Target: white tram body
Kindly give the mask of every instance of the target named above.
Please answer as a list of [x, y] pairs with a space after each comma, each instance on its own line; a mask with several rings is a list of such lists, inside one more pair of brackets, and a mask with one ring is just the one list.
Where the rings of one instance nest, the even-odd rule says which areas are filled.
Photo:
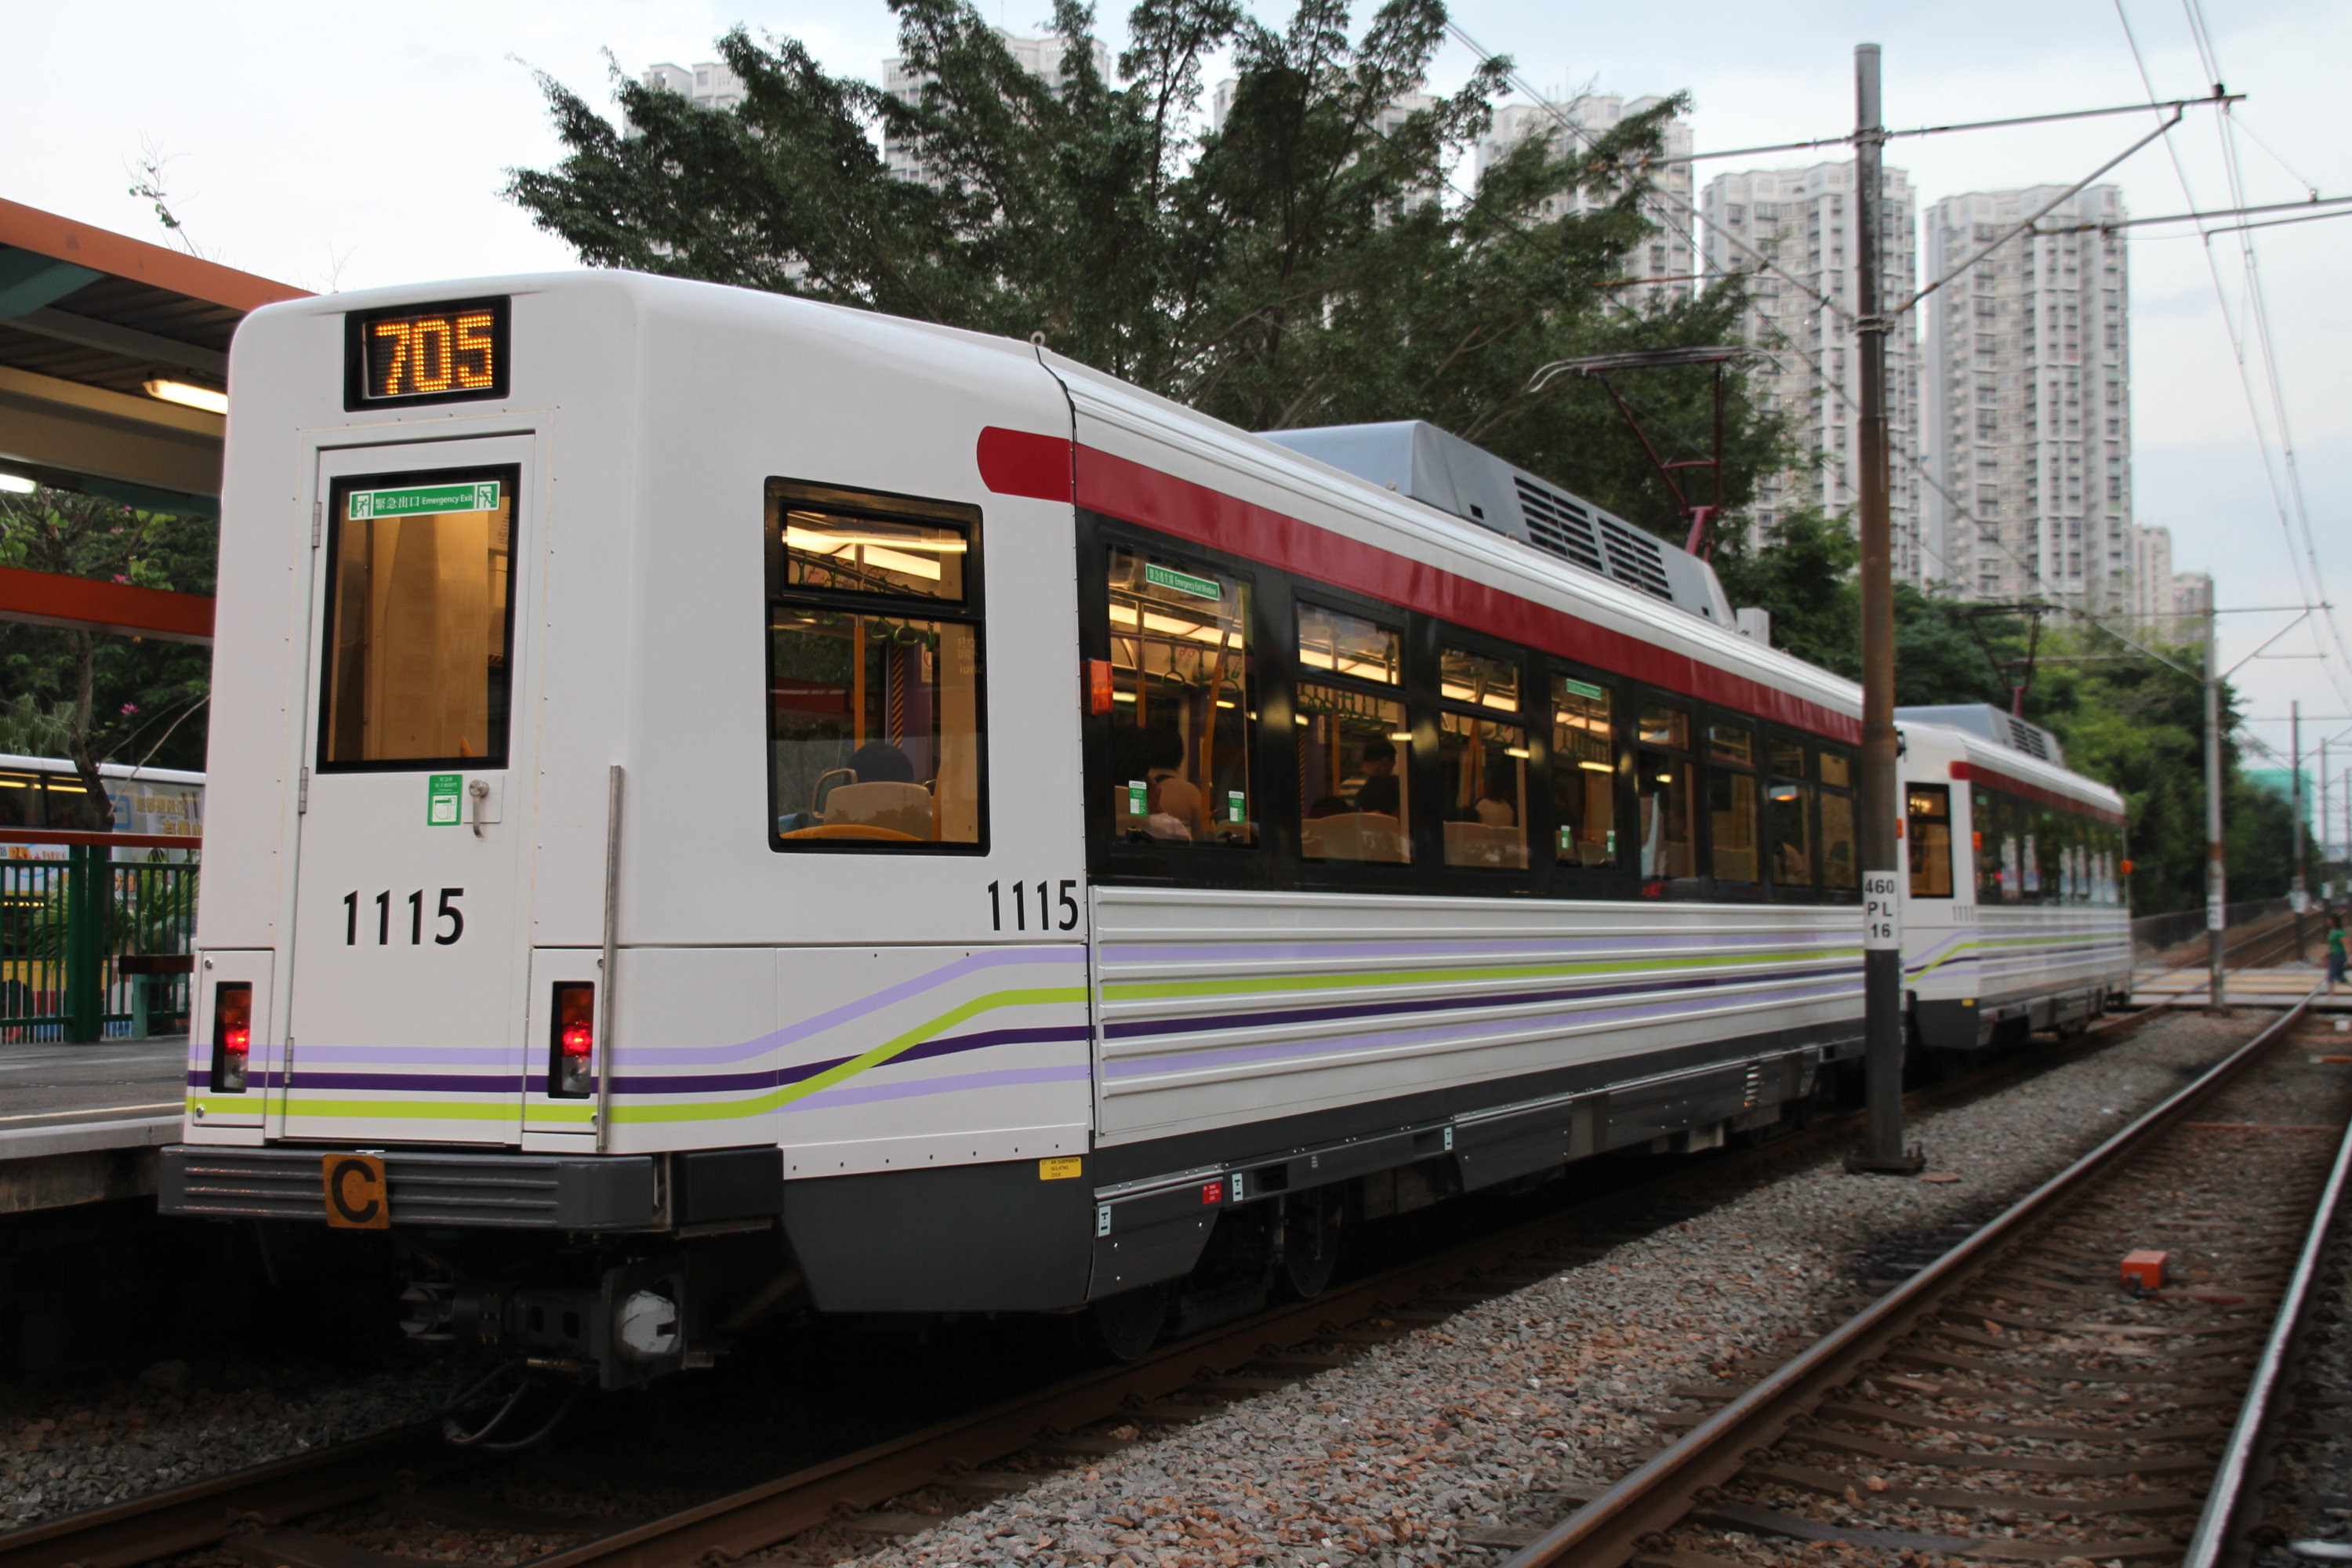
[[2077, 1028], [2130, 990], [2132, 948], [2125, 879], [2124, 801], [2115, 791], [2065, 770], [2055, 736], [1995, 708], [1956, 707], [1901, 709], [1908, 892], [1905, 910], [1905, 964], [1912, 1039], [1932, 1048], [1971, 1049], [2034, 1030]]
[[[1221, 1231], [1278, 1260], [1323, 1193], [1374, 1215], [1641, 1142], [1700, 1148], [1778, 1120], [1859, 1042], [1862, 1004], [1852, 786], [1859, 707], [1852, 685], [1738, 635], [1704, 566], [1425, 426], [1255, 437], [1028, 345], [761, 293], [597, 271], [348, 294], [268, 306], [247, 318], [234, 346], [195, 1022], [185, 1139], [163, 1159], [165, 1212], [237, 1216], [488, 1236], [520, 1284], [466, 1300], [483, 1337], [596, 1363], [613, 1384], [705, 1358], [746, 1294], [772, 1300], [745, 1249], [779, 1250], [819, 1310], [1067, 1310], [1186, 1275]], [[614, 1302], [644, 1287], [679, 1305], [672, 1332], [622, 1333]]]

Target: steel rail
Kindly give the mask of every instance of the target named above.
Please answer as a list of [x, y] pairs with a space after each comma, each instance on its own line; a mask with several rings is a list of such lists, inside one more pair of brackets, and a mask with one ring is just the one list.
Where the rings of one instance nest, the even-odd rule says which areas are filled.
[[206, 1548], [257, 1521], [273, 1523], [381, 1493], [404, 1470], [423, 1474], [452, 1468], [462, 1458], [441, 1443], [438, 1423], [422, 1423], [0, 1533], [0, 1568], [129, 1568], [163, 1556]]
[[2275, 1039], [2299, 1021], [2313, 1000], [2308, 996], [2208, 1071], [2044, 1183], [1913, 1278], [1812, 1345], [1509, 1559], [1503, 1568], [1616, 1568], [1662, 1538], [1693, 1510], [1698, 1492], [1730, 1481], [1758, 1450], [1768, 1448], [1832, 1391], [1850, 1383], [1876, 1354], [1966, 1284], [1976, 1268], [2098, 1176], [2183, 1118], [2190, 1109], [2232, 1079]]
[[2352, 1168], [2352, 1126], [2347, 1126], [2294, 1273], [2282, 1293], [2279, 1308], [2230, 1436], [2181, 1568], [2216, 1568], [2234, 1532], [2243, 1530], [2242, 1510], [2251, 1489], [2254, 1451], [2271, 1423], [2287, 1362], [2302, 1329]]

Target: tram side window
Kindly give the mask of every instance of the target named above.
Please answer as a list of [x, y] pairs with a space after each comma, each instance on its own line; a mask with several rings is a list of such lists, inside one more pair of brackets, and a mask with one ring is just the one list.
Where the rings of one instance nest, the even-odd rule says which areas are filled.
[[1768, 749], [1771, 777], [1767, 787], [1767, 821], [1770, 874], [1775, 889], [1794, 891], [1812, 889], [1816, 882], [1813, 851], [1813, 787], [1808, 777], [1807, 748], [1797, 741], [1776, 735]]
[[1444, 840], [1446, 865], [1519, 869], [1528, 865], [1526, 816], [1527, 763], [1529, 755], [1525, 727], [1515, 721], [1520, 708], [1521, 671], [1517, 662], [1446, 646], [1440, 652], [1440, 709], [1438, 731], [1440, 774], [1449, 794], [1444, 805]]
[[[1412, 821], [1408, 762], [1412, 738], [1403, 700], [1401, 629], [1365, 618], [1303, 603], [1298, 607], [1298, 660], [1301, 667], [1294, 719], [1298, 730], [1302, 858], [1309, 860], [1403, 864], [1412, 858]], [[1309, 679], [1309, 670], [1329, 679]]]
[[1109, 551], [1108, 574], [1111, 690], [1109, 694], [1114, 835], [1128, 841], [1242, 847], [1255, 843], [1257, 814], [1249, 774], [1248, 717], [1253, 701], [1247, 584], [1196, 563], [1119, 546]]
[[1910, 894], [1915, 897], [1951, 898], [1954, 890], [1949, 785], [1913, 784], [1907, 790], [1906, 839], [1910, 867]]
[[768, 489], [770, 724], [772, 847], [782, 850], [824, 847], [901, 852], [942, 845], [978, 845], [983, 837], [981, 629], [972, 563], [979, 516], [973, 509], [858, 497], [771, 479]]
[[503, 767], [508, 746], [510, 531], [519, 469], [400, 474], [336, 481], [327, 573], [326, 640], [320, 766], [330, 771], [376, 771], [448, 766]]
[[1644, 703], [1640, 712], [1636, 773], [1640, 815], [1639, 868], [1644, 896], [1663, 896], [1672, 882], [1696, 877], [1697, 868], [1694, 827], [1695, 765], [1689, 754], [1690, 718], [1685, 712], [1656, 703]]
[[1855, 805], [1851, 788], [1853, 760], [1843, 753], [1822, 749], [1815, 752], [1821, 782], [1820, 805], [1822, 888], [1837, 893], [1857, 891], [1860, 884]]
[[1755, 730], [1751, 724], [1711, 718], [1707, 729], [1710, 872], [1717, 882], [1753, 883], [1760, 879], [1761, 834]]
[[1552, 784], [1559, 836], [1556, 856], [1558, 863], [1592, 868], [1616, 865], [1615, 791], [1616, 772], [1611, 692], [1606, 689], [1556, 673], [1551, 679], [1553, 709]]
[[39, 828], [46, 826], [41, 776], [35, 773], [0, 773], [0, 826]]

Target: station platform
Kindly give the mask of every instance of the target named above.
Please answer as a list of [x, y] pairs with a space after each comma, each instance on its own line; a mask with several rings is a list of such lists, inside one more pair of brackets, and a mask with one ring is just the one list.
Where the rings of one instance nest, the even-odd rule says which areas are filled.
[[0, 1045], [0, 1215], [148, 1194], [155, 1191], [156, 1149], [178, 1138], [184, 1097], [186, 1047], [184, 1038], [74, 1044], [46, 1042]]
[[[2325, 966], [2320, 963], [2287, 963], [2229, 971], [2223, 996], [2229, 1005], [2290, 1007], [2319, 987], [2322, 994], [2312, 1000], [2315, 1012], [2352, 1012], [2352, 984], [2342, 985], [2334, 998], [2325, 994]], [[2145, 1006], [2166, 1001], [2183, 1005], [2203, 1005], [2209, 1002], [2207, 969], [2200, 964], [2136, 974], [2131, 999], [2133, 1005]]]

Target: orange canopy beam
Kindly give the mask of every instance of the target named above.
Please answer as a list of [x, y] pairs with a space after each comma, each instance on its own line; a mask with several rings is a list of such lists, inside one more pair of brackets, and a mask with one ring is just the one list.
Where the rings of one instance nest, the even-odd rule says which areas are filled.
[[81, 629], [209, 646], [213, 639], [215, 601], [212, 597], [0, 566], [0, 620]]

